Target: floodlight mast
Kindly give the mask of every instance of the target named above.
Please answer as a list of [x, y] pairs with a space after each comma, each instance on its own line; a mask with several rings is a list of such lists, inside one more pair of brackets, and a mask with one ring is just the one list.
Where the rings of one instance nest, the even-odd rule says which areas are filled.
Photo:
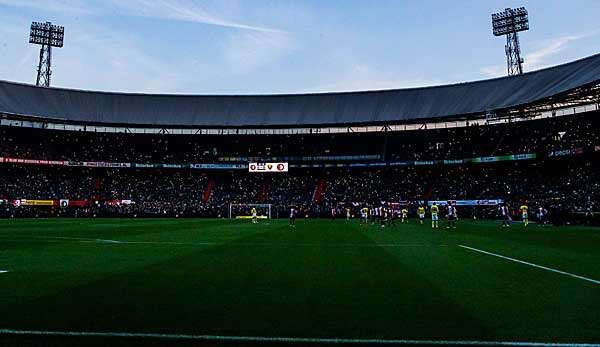
[[40, 23], [42, 22], [32, 22], [30, 32], [29, 43], [41, 45], [37, 73], [36, 86], [49, 87], [51, 80], [51, 69], [52, 47], [63, 48], [64, 40], [64, 27], [55, 25], [50, 22]]
[[518, 35], [518, 32], [529, 30], [528, 11], [523, 7], [514, 9], [506, 8], [505, 11], [492, 14], [492, 27], [494, 36], [499, 36], [506, 35], [507, 43], [506, 41], [505, 51], [507, 58], [507, 65], [508, 75], [517, 75], [523, 73], [523, 64], [524, 60], [521, 56], [521, 52]]

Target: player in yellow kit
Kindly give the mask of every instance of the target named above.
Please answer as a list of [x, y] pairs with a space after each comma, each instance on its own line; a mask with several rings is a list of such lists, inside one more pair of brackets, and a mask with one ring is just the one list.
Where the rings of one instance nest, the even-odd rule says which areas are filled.
[[408, 212], [407, 208], [402, 208], [401, 213], [401, 222], [403, 223], [407, 223], [408, 221]]
[[430, 209], [431, 214], [432, 226], [433, 229], [437, 229], [439, 227], [438, 222], [438, 218], [439, 208], [436, 204], [434, 201]]
[[257, 212], [256, 208], [253, 207], [251, 210], [252, 219], [252, 223], [255, 224], [257, 223]]
[[425, 213], [425, 207], [421, 205], [420, 205], [417, 210], [419, 220], [418, 218], [419, 225], [424, 223]]
[[520, 206], [520, 210], [522, 214], [522, 219], [525, 227], [527, 227], [529, 223], [528, 216], [528, 206], [525, 204], [524, 204]]

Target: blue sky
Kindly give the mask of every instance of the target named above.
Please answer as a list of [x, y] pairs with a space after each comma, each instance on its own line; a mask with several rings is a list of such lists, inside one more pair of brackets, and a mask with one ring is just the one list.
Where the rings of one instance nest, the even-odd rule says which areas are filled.
[[254, 1], [249, 0], [0, 0], [0, 79], [31, 83], [35, 82], [38, 48], [27, 43], [30, 21], [52, 21], [66, 27], [65, 47], [53, 52], [53, 85], [72, 88], [137, 92], [205, 94], [241, 94], [292, 93], [400, 88], [468, 81], [505, 75], [504, 39], [491, 34], [490, 14], [511, 7], [525, 6], [530, 12], [531, 30], [520, 35], [527, 71], [558, 64], [598, 53], [600, 45], [600, 1], [596, 0], [485, 0], [446, 1], [368, 0], [313, 0], [301, 1], [271, 0]]

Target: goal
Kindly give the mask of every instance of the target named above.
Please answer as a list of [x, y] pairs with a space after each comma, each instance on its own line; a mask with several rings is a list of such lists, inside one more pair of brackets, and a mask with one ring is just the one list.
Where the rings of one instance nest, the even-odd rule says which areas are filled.
[[255, 208], [257, 212], [257, 219], [271, 219], [272, 204], [229, 204], [229, 219], [252, 219], [251, 209]]

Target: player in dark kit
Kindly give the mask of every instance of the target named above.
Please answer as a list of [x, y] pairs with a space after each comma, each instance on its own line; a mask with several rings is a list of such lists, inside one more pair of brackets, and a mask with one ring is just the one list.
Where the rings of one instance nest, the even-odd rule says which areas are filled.
[[540, 206], [539, 205], [537, 214], [538, 216], [538, 226], [542, 226], [546, 225], [547, 221], [547, 216], [548, 212], [544, 207]]
[[388, 210], [389, 218], [389, 222], [390, 226], [396, 226], [397, 212], [393, 207], [389, 207]]
[[509, 208], [507, 204], [505, 203], [500, 207], [500, 211], [499, 211], [502, 222], [502, 227], [506, 227], [507, 228], [511, 226], [511, 220]]

